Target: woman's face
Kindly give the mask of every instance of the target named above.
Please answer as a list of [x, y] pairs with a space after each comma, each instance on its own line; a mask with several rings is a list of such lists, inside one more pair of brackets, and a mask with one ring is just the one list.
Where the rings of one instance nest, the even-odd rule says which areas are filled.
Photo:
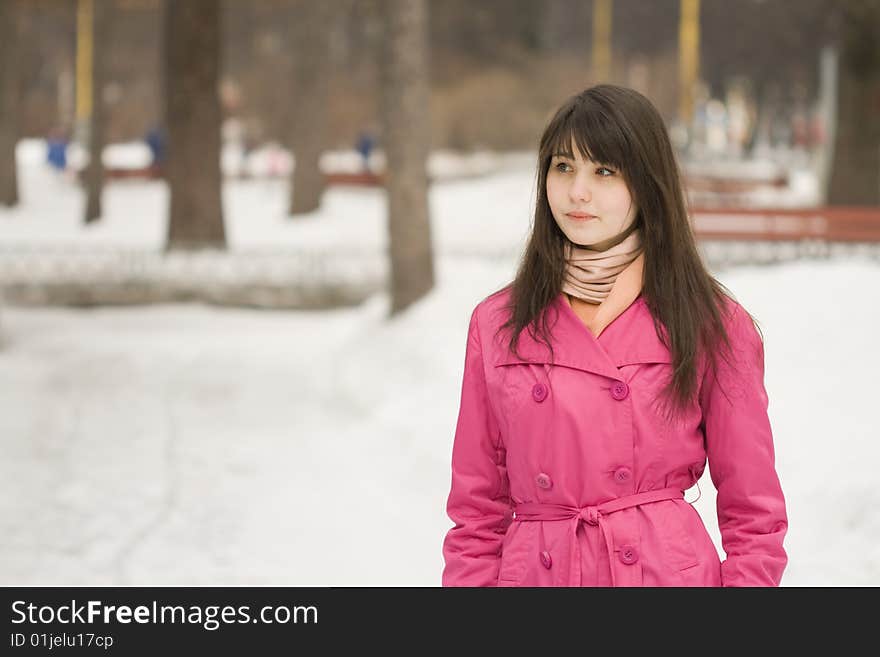
[[614, 241], [614, 237], [627, 228], [636, 217], [637, 209], [622, 175], [612, 167], [581, 159], [578, 153], [574, 158], [554, 153], [546, 177], [546, 193], [554, 219], [567, 238], [575, 244], [603, 250]]

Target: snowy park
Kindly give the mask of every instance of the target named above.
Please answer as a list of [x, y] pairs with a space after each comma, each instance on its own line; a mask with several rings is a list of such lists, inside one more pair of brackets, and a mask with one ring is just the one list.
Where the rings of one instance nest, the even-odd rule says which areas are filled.
[[[355, 303], [327, 309], [275, 310], [190, 303], [165, 303], [93, 308], [7, 303], [0, 307], [0, 500], [0, 581], [6, 585], [191, 585], [440, 586], [442, 540], [451, 524], [445, 513], [468, 320], [474, 305], [512, 279], [535, 199], [531, 153], [490, 159], [480, 175], [436, 180], [428, 192], [437, 281], [432, 293], [389, 321], [389, 299], [381, 284], [387, 236], [385, 197], [381, 188], [328, 187], [319, 210], [295, 223], [285, 216], [286, 179], [226, 181], [223, 192], [232, 276], [262, 249], [278, 253], [354, 254], [374, 265], [340, 274], [353, 285], [370, 276], [376, 288]], [[880, 322], [880, 260], [852, 253], [722, 267], [715, 274], [759, 321], [765, 339], [765, 378], [779, 474], [791, 521], [785, 544], [789, 559], [782, 586], [875, 586], [880, 584], [880, 496], [873, 456], [880, 454], [875, 403], [880, 356], [874, 329]], [[159, 255], [166, 230], [166, 189], [162, 181], [115, 180], [105, 186], [105, 215], [98, 224], [82, 225], [83, 190], [44, 164], [39, 142], [19, 144], [21, 204], [0, 212], [0, 260], [8, 263], [26, 252], [32, 264], [55, 253], [95, 254], [128, 250]], [[715, 492], [708, 472], [688, 493], [724, 557], [715, 514]]]

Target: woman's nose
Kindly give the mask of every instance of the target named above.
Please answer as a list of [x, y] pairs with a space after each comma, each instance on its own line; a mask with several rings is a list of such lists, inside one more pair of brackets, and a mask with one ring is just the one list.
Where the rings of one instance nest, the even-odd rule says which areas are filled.
[[572, 183], [569, 191], [571, 199], [575, 201], [579, 200], [583, 200], [587, 201], [591, 200], [591, 194], [590, 186], [586, 179], [577, 176]]

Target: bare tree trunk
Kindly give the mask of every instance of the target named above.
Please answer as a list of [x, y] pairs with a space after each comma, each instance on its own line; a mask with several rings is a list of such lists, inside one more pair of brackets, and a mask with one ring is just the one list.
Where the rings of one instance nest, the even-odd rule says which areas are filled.
[[880, 3], [875, 0], [848, 0], [841, 5], [843, 17], [836, 135], [833, 161], [828, 192], [828, 204], [855, 205], [880, 205], [880, 122], [877, 118], [880, 113]]
[[16, 144], [18, 140], [20, 83], [18, 50], [21, 5], [20, 0], [3, 0], [0, 4], [0, 204], [13, 207], [19, 203], [16, 160]]
[[167, 135], [167, 179], [170, 192], [168, 249], [226, 248], [221, 196], [220, 145], [221, 110], [218, 93], [218, 81], [220, 50], [220, 9], [218, 0], [166, 0], [164, 10], [166, 107]]
[[157, 5], [157, 21], [162, 33], [159, 40], [158, 46], [154, 52], [157, 57], [156, 64], [156, 93], [157, 97], [155, 117], [152, 124], [148, 130], [148, 139], [154, 140], [151, 149], [151, 162], [154, 174], [168, 184], [167, 165], [168, 123], [167, 119], [168, 107], [168, 88], [166, 59], [168, 38], [164, 32], [169, 8], [164, 0]]
[[317, 2], [310, 0], [298, 3], [294, 17], [295, 24], [291, 32], [294, 38], [293, 66], [294, 74], [293, 88], [295, 96], [292, 101], [290, 146], [294, 154], [295, 164], [291, 180], [289, 214], [294, 215], [313, 211], [318, 208], [325, 184], [324, 177], [319, 167], [319, 159], [326, 146], [328, 85], [331, 71], [329, 51], [329, 40], [332, 22], [336, 17], [336, 5], [332, 2]]
[[386, 184], [388, 203], [391, 282], [391, 315], [397, 314], [431, 290], [434, 285], [434, 271], [427, 197], [427, 160], [430, 148], [429, 73], [427, 26], [428, 12], [426, 0], [387, 0], [381, 5], [384, 12], [385, 42], [382, 58], [382, 114], [386, 169]]
[[87, 198], [84, 222], [90, 223], [99, 219], [102, 215], [101, 196], [104, 184], [105, 172], [101, 156], [105, 145], [105, 112], [103, 100], [103, 90], [106, 80], [106, 63], [108, 36], [109, 0], [93, 0], [92, 19], [92, 78], [91, 111], [89, 126], [89, 143], [88, 150], [90, 154], [89, 164], [83, 175]]

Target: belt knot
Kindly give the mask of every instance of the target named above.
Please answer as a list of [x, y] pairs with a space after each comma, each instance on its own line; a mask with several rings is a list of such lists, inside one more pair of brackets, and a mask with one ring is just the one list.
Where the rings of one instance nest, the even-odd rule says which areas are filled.
[[580, 508], [579, 515], [582, 520], [588, 524], [593, 525], [598, 525], [598, 520], [599, 514], [597, 506], [588, 506]]

